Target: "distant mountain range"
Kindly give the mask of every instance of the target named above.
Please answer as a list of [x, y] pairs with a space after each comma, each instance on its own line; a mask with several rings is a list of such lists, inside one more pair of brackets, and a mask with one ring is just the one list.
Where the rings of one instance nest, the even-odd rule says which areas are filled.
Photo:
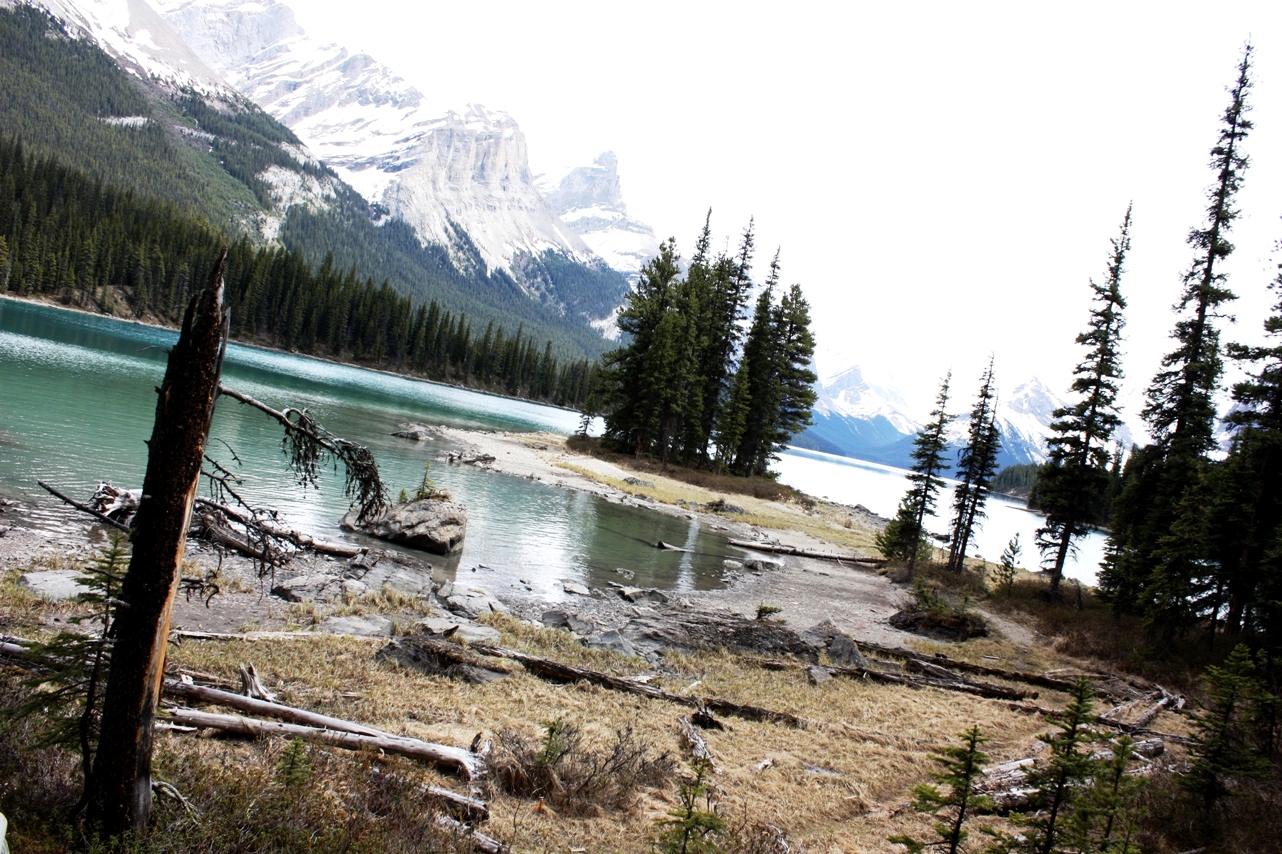
[[[907, 414], [907, 405], [898, 391], [866, 381], [859, 366], [855, 366], [821, 383], [817, 389], [818, 399], [813, 411], [813, 424], [792, 443], [800, 447], [905, 468], [910, 466], [914, 437], [923, 424]], [[1017, 386], [1009, 395], [999, 398], [997, 418], [1002, 437], [999, 465], [1003, 467], [1016, 464], [1045, 462], [1047, 457], [1046, 440], [1055, 409], [1065, 406], [1065, 402], [1035, 377]], [[971, 401], [954, 395], [949, 411], [959, 412], [949, 425], [950, 459], [956, 460], [956, 454], [965, 444]], [[1124, 425], [1117, 436], [1124, 446], [1130, 447], [1131, 435]]]
[[[420, 296], [437, 298], [449, 308], [468, 311], [474, 323], [489, 320], [555, 338], [562, 347], [593, 356], [609, 346], [613, 318], [641, 264], [658, 246], [651, 229], [626, 215], [614, 156], [610, 153], [539, 188], [529, 167], [524, 135], [511, 115], [472, 104], [453, 110], [430, 104], [420, 91], [369, 55], [351, 53], [339, 44], [318, 45], [301, 29], [289, 7], [274, 0], [160, 0], [154, 9], [143, 0], [35, 0], [67, 24], [69, 35], [98, 44], [152, 98], [149, 116], [102, 115], [97, 118], [123, 129], [158, 121], [187, 164], [188, 196], [213, 198], [196, 206], [216, 224], [297, 249], [317, 264], [332, 250], [337, 263]], [[247, 148], [243, 141], [219, 130], [224, 118], [266, 132], [251, 163], [228, 164]], [[101, 175], [93, 163], [76, 163], [75, 151], [48, 152]], [[186, 193], [148, 185], [146, 191], [170, 198]], [[195, 105], [179, 116], [167, 105], [176, 102]], [[214, 192], [193, 186], [203, 181], [220, 185]], [[214, 160], [214, 170], [195, 160]]]

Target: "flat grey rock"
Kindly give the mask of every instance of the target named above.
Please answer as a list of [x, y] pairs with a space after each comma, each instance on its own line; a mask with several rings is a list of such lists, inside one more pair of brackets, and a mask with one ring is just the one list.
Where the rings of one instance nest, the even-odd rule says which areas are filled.
[[784, 565], [783, 561], [775, 558], [759, 557], [751, 557], [745, 559], [743, 563], [745, 568], [752, 571], [778, 571], [783, 569]]
[[577, 582], [569, 581], [564, 581], [562, 584], [563, 590], [568, 594], [583, 596], [590, 596], [592, 592], [585, 586]]
[[841, 631], [832, 620], [829, 618], [801, 633], [800, 639], [817, 650], [826, 651], [835, 663], [843, 666], [867, 669], [867, 662], [854, 640]]
[[809, 682], [813, 685], [820, 685], [828, 681], [832, 678], [831, 672], [825, 668], [817, 665], [813, 665], [807, 668], [807, 675]]
[[503, 613], [508, 613], [509, 609], [498, 600], [484, 591], [472, 589], [459, 591], [455, 586], [454, 593], [440, 601], [450, 612], [473, 619], [490, 612]]
[[541, 616], [541, 623], [550, 628], [566, 629], [577, 635], [589, 635], [594, 631], [595, 625], [561, 609], [555, 609], [544, 612]]
[[456, 635], [469, 642], [494, 643], [501, 640], [501, 633], [495, 628], [457, 619], [429, 617], [416, 622], [415, 626], [435, 634], [442, 634], [453, 628], [457, 629]]
[[631, 587], [619, 587], [618, 591], [620, 596], [626, 600], [635, 604], [666, 604], [669, 596], [656, 589], [647, 589]]
[[722, 560], [724, 569], [732, 571], [740, 571], [744, 569], [744, 563], [740, 561], [731, 559]]
[[327, 602], [340, 598], [342, 591], [342, 583], [336, 576], [320, 575], [303, 575], [286, 580], [272, 588], [271, 594], [290, 602]]
[[81, 573], [77, 570], [51, 570], [49, 571], [31, 572], [20, 575], [17, 581], [18, 586], [27, 588], [32, 593], [43, 598], [53, 600], [71, 600], [81, 594], [90, 592], [89, 588], [76, 580]]
[[319, 626], [320, 631], [336, 635], [379, 636], [391, 637], [394, 627], [392, 621], [385, 617], [377, 615], [367, 616], [329, 616]]
[[632, 643], [617, 630], [610, 630], [593, 636], [584, 641], [585, 645], [594, 648], [610, 650], [634, 657], [637, 653]]

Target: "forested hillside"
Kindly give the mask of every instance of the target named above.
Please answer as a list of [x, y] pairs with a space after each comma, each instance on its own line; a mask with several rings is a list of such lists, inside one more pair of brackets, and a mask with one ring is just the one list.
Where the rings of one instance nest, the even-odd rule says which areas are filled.
[[[239, 339], [396, 370], [484, 389], [574, 406], [583, 399], [595, 367], [584, 358], [566, 366], [554, 357], [551, 342], [540, 345], [522, 329], [513, 334], [490, 322], [483, 336], [473, 334], [473, 321], [432, 301], [418, 304], [388, 286], [340, 268], [329, 258], [315, 271], [300, 254], [279, 248], [256, 246], [246, 237], [231, 241], [226, 275], [234, 336]], [[111, 188], [52, 161], [25, 154], [20, 143], [12, 140], [0, 144], [0, 294], [50, 296], [67, 304], [109, 311], [122, 302], [135, 315], [175, 323], [229, 238], [199, 218], [170, 203]]]
[[[619, 296], [621, 276], [612, 270], [548, 268], [545, 274], [565, 283], [569, 306], [534, 301], [505, 274], [491, 275], [475, 252], [455, 264], [440, 245], [422, 246], [410, 227], [395, 221], [375, 225], [368, 204], [320, 163], [303, 159], [295, 134], [250, 102], [233, 95], [223, 102], [191, 91], [173, 92], [130, 76], [91, 41], [71, 38], [57, 21], [32, 6], [16, 5], [0, 14], [0, 135], [21, 140], [25, 151], [39, 158], [52, 158], [102, 184], [172, 203], [184, 212], [204, 219], [234, 239], [245, 235], [254, 246], [268, 243], [257, 223], [284, 216], [275, 239], [315, 269], [332, 255], [333, 266], [389, 285], [396, 293], [413, 297], [418, 308], [435, 301], [442, 310], [473, 317], [475, 324], [525, 328], [524, 336], [552, 344], [552, 352], [562, 359], [596, 358], [607, 346], [580, 314], [585, 310], [608, 314], [596, 294]], [[323, 188], [323, 204], [297, 204], [282, 212], [263, 173], [270, 168], [294, 174]]]

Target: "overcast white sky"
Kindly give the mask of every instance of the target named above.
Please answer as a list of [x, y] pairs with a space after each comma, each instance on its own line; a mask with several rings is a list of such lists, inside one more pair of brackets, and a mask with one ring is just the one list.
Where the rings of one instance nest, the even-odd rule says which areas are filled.
[[858, 362], [873, 379], [892, 376], [924, 413], [939, 376], [951, 366], [967, 399], [991, 350], [1006, 389], [1035, 375], [1065, 392], [1089, 306], [1088, 277], [1100, 277], [1127, 203], [1134, 200], [1133, 247], [1122, 286], [1129, 299], [1126, 367], [1133, 414], [1163, 352], [1182, 273], [1192, 259], [1184, 237], [1203, 217], [1210, 151], [1244, 41], [1255, 43], [1254, 130], [1230, 268], [1238, 321], [1225, 338], [1259, 339], [1282, 225], [1282, 3], [959, 3], [531, 2], [439, 3], [396, 0], [287, 0], [310, 35], [374, 55], [446, 109], [473, 102], [512, 113], [526, 135], [535, 173], [587, 162], [603, 150], [616, 151], [628, 210], [688, 252], [709, 206], [718, 235], [733, 242], [750, 215], [757, 217], [760, 271], [781, 245], [784, 278], [801, 283], [811, 302], [823, 374]]

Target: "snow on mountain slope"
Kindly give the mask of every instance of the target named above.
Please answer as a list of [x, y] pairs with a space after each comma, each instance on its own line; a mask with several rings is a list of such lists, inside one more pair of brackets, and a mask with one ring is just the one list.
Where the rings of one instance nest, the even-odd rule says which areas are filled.
[[193, 52], [157, 11], [142, 0], [36, 0], [31, 4], [43, 8], [66, 23], [72, 35], [92, 39], [128, 71], [145, 80], [156, 80], [175, 88], [191, 88], [203, 94], [224, 97], [233, 95], [235, 90]]
[[897, 391], [872, 384], [866, 381], [859, 366], [854, 366], [822, 382], [813, 412], [847, 419], [866, 420], [882, 417], [900, 434], [915, 433], [922, 425], [906, 414], [907, 404]]
[[275, 0], [161, 0], [166, 18], [193, 49], [240, 91], [294, 131], [331, 168], [383, 211], [412, 225], [423, 243], [436, 242], [451, 248], [461, 266], [469, 257], [458, 231], [464, 232], [488, 268], [513, 273], [518, 280], [526, 260], [552, 250], [585, 265], [596, 260], [586, 243], [557, 217], [535, 186], [529, 169], [525, 138], [512, 116], [473, 104], [460, 113], [429, 104], [420, 92], [367, 54], [351, 54], [338, 44], [316, 45], [299, 26], [288, 6]]
[[573, 167], [557, 177], [539, 176], [538, 187], [560, 219], [612, 268], [624, 273], [630, 285], [635, 286], [643, 265], [658, 254], [659, 241], [651, 227], [629, 216], [622, 198], [617, 157], [612, 151], [597, 156], [592, 165]]

